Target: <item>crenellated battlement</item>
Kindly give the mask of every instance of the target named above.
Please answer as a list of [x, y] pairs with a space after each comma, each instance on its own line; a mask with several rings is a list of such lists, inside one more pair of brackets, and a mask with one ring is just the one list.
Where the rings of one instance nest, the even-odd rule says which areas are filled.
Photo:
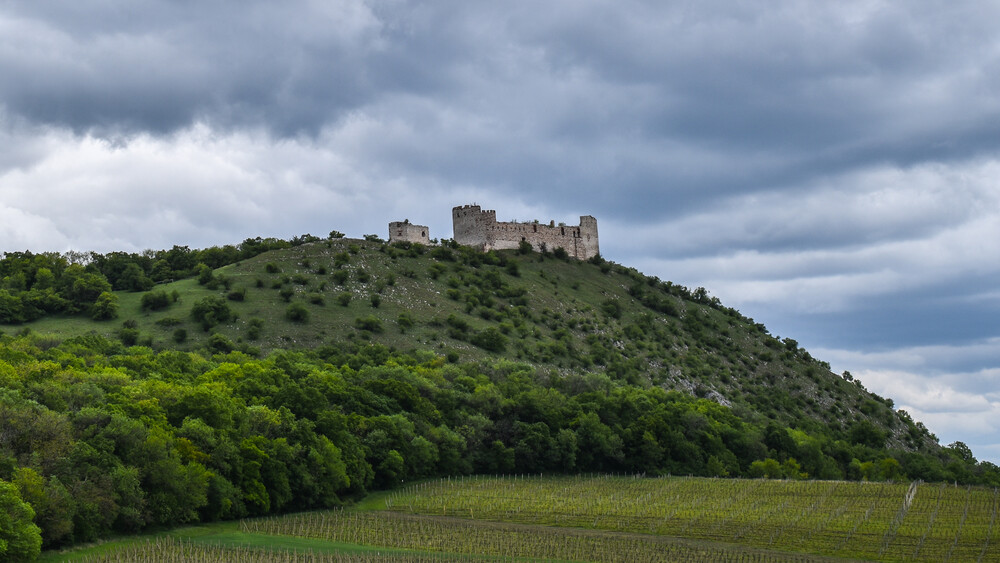
[[573, 226], [557, 225], [552, 220], [548, 225], [539, 223], [497, 222], [495, 210], [483, 210], [477, 205], [465, 205], [453, 207], [454, 240], [460, 244], [476, 247], [485, 251], [495, 249], [517, 249], [522, 242], [527, 242], [537, 251], [563, 248], [569, 255], [581, 260], [585, 260], [599, 254], [597, 222], [593, 216], [581, 216], [579, 225]]

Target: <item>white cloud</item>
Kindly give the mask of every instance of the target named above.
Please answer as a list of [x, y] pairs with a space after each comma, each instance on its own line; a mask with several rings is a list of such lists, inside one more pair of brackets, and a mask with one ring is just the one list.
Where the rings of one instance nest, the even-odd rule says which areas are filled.
[[[706, 286], [731, 305], [761, 303], [783, 309], [807, 312], [837, 311], [851, 308], [861, 298], [956, 281], [970, 275], [1000, 273], [1000, 247], [991, 241], [1000, 240], [1000, 194], [994, 185], [1000, 170], [999, 159], [979, 159], [948, 164], [926, 164], [907, 169], [886, 166], [850, 173], [797, 190], [734, 196], [712, 208], [662, 224], [618, 227], [632, 236], [613, 245], [621, 249], [627, 244], [646, 257], [639, 258], [649, 271], [661, 272], [695, 286]], [[672, 258], [654, 258], [645, 253], [660, 250], [676, 255]]]

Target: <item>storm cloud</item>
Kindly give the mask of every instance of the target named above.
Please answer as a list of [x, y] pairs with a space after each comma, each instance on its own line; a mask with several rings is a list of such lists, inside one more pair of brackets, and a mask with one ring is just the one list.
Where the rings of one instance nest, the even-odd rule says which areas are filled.
[[450, 207], [472, 201], [497, 210], [500, 219], [576, 220], [582, 213], [598, 216], [604, 255], [652, 275], [708, 290], [783, 336], [791, 336], [839, 370], [850, 370], [873, 391], [892, 397], [943, 439], [968, 441], [978, 456], [1000, 461], [997, 429], [972, 423], [967, 412], [999, 413], [1000, 308], [1000, 33], [1000, 6], [993, 2], [773, 1], [762, 7], [734, 1], [410, 2], [404, 0], [267, 2], [120, 0], [80, 3], [11, 0], [0, 7], [0, 251], [127, 250], [234, 243], [251, 236], [384, 233], [386, 222], [406, 218], [430, 225], [432, 237], [450, 237]]

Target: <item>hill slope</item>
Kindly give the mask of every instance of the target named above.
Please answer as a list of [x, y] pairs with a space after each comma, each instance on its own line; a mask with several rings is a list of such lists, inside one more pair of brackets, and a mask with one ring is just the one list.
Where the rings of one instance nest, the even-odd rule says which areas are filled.
[[[892, 401], [867, 392], [859, 382], [831, 373], [828, 365], [813, 358], [792, 339], [776, 340], [761, 325], [724, 306], [701, 289], [695, 291], [642, 275], [633, 269], [601, 261], [583, 262], [535, 253], [500, 252], [484, 254], [460, 247], [389, 246], [379, 241], [334, 239], [273, 251], [216, 270], [213, 275], [158, 285], [156, 289], [179, 299], [158, 312], [142, 308], [142, 292], [119, 292], [119, 319], [99, 322], [80, 317], [52, 317], [24, 325], [37, 332], [62, 337], [93, 331], [158, 348], [196, 349], [206, 345], [221, 351], [234, 347], [255, 353], [291, 348], [316, 348], [342, 341], [383, 344], [397, 350], [427, 349], [446, 354], [451, 361], [503, 357], [557, 372], [593, 372], [641, 386], [657, 386], [705, 397], [732, 408], [744, 419], [767, 420], [807, 431], [821, 430], [846, 439], [864, 440], [872, 446], [917, 451], [933, 447], [935, 441], [921, 424], [894, 410]], [[192, 309], [209, 298], [232, 313], [214, 313], [225, 320], [202, 322], [192, 317]]]

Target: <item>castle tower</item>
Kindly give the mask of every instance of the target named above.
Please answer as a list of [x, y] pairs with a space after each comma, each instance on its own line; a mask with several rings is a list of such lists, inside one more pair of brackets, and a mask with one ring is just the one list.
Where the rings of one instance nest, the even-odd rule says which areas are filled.
[[588, 215], [580, 217], [579, 237], [579, 241], [577, 253], [577, 258], [584, 260], [590, 259], [600, 253], [598, 236], [597, 221], [593, 216]]
[[483, 249], [487, 242], [487, 232], [491, 226], [496, 224], [495, 211], [484, 211], [476, 204], [453, 207], [453, 217], [454, 239], [458, 244]]
[[406, 242], [417, 243], [426, 245], [430, 245], [429, 230], [427, 226], [412, 224], [407, 220], [402, 222], [389, 222], [389, 243], [398, 242]]

